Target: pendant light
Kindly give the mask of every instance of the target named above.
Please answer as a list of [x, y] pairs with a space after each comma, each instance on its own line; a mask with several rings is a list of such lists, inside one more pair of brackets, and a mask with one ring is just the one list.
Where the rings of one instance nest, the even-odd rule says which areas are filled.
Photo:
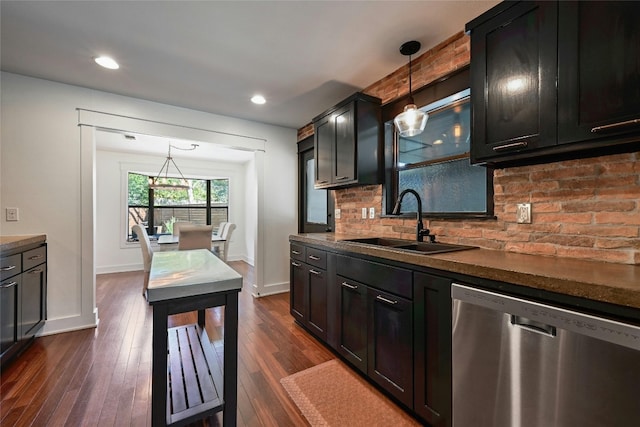
[[[184, 176], [176, 164], [171, 155], [171, 148], [174, 148], [186, 151], [195, 150], [198, 146], [198, 144], [191, 144], [191, 148], [186, 149], [174, 146], [169, 143], [168, 151], [168, 155], [157, 176], [149, 179], [149, 188], [156, 189], [165, 189], [169, 190], [182, 189], [189, 189], [190, 187], [189, 183]], [[169, 171], [169, 167], [171, 163], [180, 175], [179, 182], [180, 183], [170, 182]]]
[[404, 55], [409, 57], [409, 103], [404, 107], [404, 111], [396, 116], [394, 120], [395, 125], [398, 132], [401, 137], [410, 137], [419, 135], [424, 129], [429, 115], [417, 108], [413, 100], [411, 84], [411, 56], [418, 52], [421, 46], [420, 42], [416, 41], [407, 41], [400, 48], [400, 52]]

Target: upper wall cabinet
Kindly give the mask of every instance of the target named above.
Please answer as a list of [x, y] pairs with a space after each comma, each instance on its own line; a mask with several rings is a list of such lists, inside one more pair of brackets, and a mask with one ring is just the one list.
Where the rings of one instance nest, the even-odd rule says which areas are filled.
[[514, 164], [535, 163], [611, 153], [615, 151], [638, 151], [640, 140], [640, 34], [634, 21], [640, 14], [640, 2], [572, 2], [525, 1], [521, 2], [503, 2], [469, 23], [466, 28], [471, 35], [471, 91], [473, 112], [471, 162], [502, 166]]
[[381, 164], [382, 160], [382, 150], [380, 108], [381, 99], [357, 93], [313, 119], [314, 127], [314, 149], [316, 169], [315, 174], [315, 188], [338, 188], [359, 185], [377, 184], [382, 182]]
[[640, 30], [637, 22], [640, 17], [640, 2], [559, 2], [558, 97], [558, 139], [560, 144], [569, 144], [582, 141], [594, 141], [615, 139], [639, 141], [640, 131]]

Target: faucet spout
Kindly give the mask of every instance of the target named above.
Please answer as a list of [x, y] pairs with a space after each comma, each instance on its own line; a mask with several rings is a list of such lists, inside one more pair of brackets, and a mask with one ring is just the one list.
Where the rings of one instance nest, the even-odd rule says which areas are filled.
[[420, 195], [416, 191], [412, 189], [406, 189], [401, 192], [398, 198], [394, 208], [392, 212], [393, 215], [400, 215], [401, 209], [401, 204], [404, 197], [408, 192], [414, 195], [417, 201], [417, 215], [416, 236], [416, 240], [423, 243], [425, 234], [431, 238], [429, 229], [424, 229], [422, 218], [422, 203]]

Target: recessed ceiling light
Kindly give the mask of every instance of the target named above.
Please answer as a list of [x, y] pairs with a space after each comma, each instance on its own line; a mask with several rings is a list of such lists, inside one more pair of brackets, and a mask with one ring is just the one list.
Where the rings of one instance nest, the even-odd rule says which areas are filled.
[[94, 59], [97, 64], [105, 68], [112, 69], [118, 69], [119, 65], [115, 60], [110, 57], [106, 56], [95, 57]]
[[261, 95], [254, 95], [251, 99], [251, 101], [255, 104], [260, 104], [258, 105], [264, 104], [266, 103], [266, 99]]

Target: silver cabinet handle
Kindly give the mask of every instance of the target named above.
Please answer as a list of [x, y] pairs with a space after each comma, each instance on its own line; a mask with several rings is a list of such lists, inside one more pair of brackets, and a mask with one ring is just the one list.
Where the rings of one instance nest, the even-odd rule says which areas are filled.
[[16, 268], [16, 265], [13, 265], [9, 266], [0, 268], [0, 271], [8, 271], [12, 270]]
[[300, 264], [296, 262], [291, 262], [291, 264], [295, 267], [300, 267]]
[[516, 142], [502, 145], [491, 148], [495, 151], [499, 151], [525, 147], [529, 146], [527, 141], [518, 141], [520, 142]]
[[347, 176], [343, 176], [341, 177], [336, 177], [335, 180], [338, 181], [349, 179], [349, 177]]
[[292, 249], [292, 254], [299, 255], [300, 253], [299, 251], [293, 250]]
[[384, 302], [388, 304], [394, 305], [398, 303], [398, 301], [391, 300], [386, 298], [381, 295], [377, 295], [376, 298], [378, 300]]
[[35, 260], [43, 258], [43, 255], [35, 255], [28, 258], [30, 260]]
[[43, 270], [39, 268], [37, 269], [36, 269], [29, 271], [29, 274], [39, 274], [43, 272]]
[[313, 269], [311, 269], [308, 271], [312, 274], [316, 275], [320, 275], [322, 273]]
[[602, 126], [598, 126], [591, 129], [592, 133], [611, 131], [617, 130], [618, 128], [640, 124], [640, 119], [632, 119], [630, 120], [624, 121]]
[[322, 258], [313, 255], [309, 255], [308, 258], [312, 260], [316, 260], [316, 261], [321, 259]]
[[14, 280], [13, 282], [1, 285], [0, 284], [0, 288], [4, 289], [12, 287], [18, 284]]
[[323, 184], [328, 183], [328, 180], [320, 180], [322, 181], [317, 181], [317, 184]]
[[352, 285], [346, 282], [342, 282], [341, 286], [354, 290], [358, 289], [358, 286], [354, 285]]

